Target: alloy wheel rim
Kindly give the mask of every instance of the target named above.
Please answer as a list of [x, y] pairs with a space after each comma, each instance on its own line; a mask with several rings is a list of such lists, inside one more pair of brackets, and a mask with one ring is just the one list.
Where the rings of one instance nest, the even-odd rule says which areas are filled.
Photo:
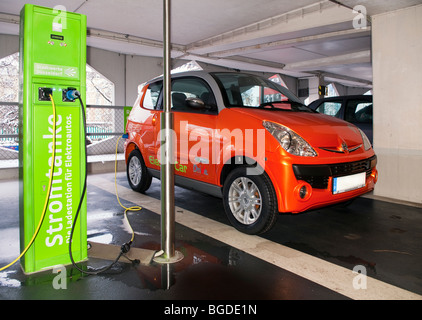
[[246, 177], [239, 177], [233, 181], [229, 189], [229, 194], [228, 192], [229, 199], [228, 201], [230, 209], [234, 217], [241, 223], [246, 225], [250, 225], [257, 221], [261, 213], [262, 209], [262, 197], [258, 187], [252, 180]]
[[140, 183], [141, 179], [142, 172], [141, 169], [141, 165], [140, 160], [136, 157], [132, 157], [129, 163], [129, 177], [132, 184], [136, 186], [137, 185]]

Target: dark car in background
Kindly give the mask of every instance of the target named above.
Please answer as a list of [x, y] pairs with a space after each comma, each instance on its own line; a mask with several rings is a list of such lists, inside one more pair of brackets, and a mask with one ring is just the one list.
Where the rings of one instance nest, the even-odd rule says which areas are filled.
[[310, 103], [308, 107], [315, 111], [342, 119], [355, 125], [361, 129], [367, 136], [373, 145], [373, 95], [353, 95], [351, 96], [341, 96], [318, 99]]

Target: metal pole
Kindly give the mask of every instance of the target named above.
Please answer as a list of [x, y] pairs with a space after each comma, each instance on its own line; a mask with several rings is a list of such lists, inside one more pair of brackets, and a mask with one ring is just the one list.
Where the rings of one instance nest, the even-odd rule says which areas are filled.
[[156, 257], [154, 260], [161, 263], [170, 263], [178, 261], [184, 256], [180, 253], [175, 251], [175, 215], [174, 192], [174, 150], [173, 145], [174, 143], [172, 135], [173, 129], [173, 115], [171, 111], [171, 59], [170, 14], [170, 0], [163, 0], [163, 12], [164, 54], [163, 56], [164, 60], [163, 104], [164, 110], [161, 114], [160, 158], [161, 166], [160, 176], [161, 180], [161, 248], [163, 252], [160, 256]]

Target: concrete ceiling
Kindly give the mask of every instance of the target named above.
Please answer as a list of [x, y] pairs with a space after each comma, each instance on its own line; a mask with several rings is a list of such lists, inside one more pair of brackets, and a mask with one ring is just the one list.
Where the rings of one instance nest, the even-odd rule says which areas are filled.
[[[302, 0], [291, 1], [283, 0], [217, 0], [209, 1], [187, 0], [173, 0], [172, 5], [171, 38], [173, 45], [172, 56], [179, 65], [185, 60], [193, 60], [242, 70], [259, 71], [285, 74], [296, 77], [305, 77], [321, 75], [328, 81], [336, 81], [347, 85], [371, 87], [372, 79], [371, 46], [371, 16], [420, 4], [422, 0], [326, 0], [322, 1]], [[87, 15], [88, 25], [87, 45], [125, 54], [161, 57], [162, 53], [163, 12], [161, 0], [61, 0], [59, 4], [65, 6], [67, 11], [77, 12]], [[0, 0], [0, 33], [18, 34], [19, 13], [26, 0]], [[363, 6], [368, 15], [368, 20], [359, 20], [358, 14], [352, 10], [357, 5]], [[58, 5], [57, 0], [34, 1], [33, 4], [51, 7]], [[353, 21], [361, 23], [366, 22], [366, 28], [360, 29], [354, 28]]]

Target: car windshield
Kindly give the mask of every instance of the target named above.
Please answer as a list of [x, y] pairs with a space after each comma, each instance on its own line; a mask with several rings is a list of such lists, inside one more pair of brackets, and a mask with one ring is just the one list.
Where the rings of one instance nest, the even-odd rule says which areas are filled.
[[292, 93], [286, 88], [274, 82], [254, 75], [238, 73], [226, 73], [222, 72], [212, 74], [218, 83], [222, 92], [223, 98], [227, 107], [234, 107], [257, 108], [276, 110], [293, 111], [314, 112], [307, 107]]

